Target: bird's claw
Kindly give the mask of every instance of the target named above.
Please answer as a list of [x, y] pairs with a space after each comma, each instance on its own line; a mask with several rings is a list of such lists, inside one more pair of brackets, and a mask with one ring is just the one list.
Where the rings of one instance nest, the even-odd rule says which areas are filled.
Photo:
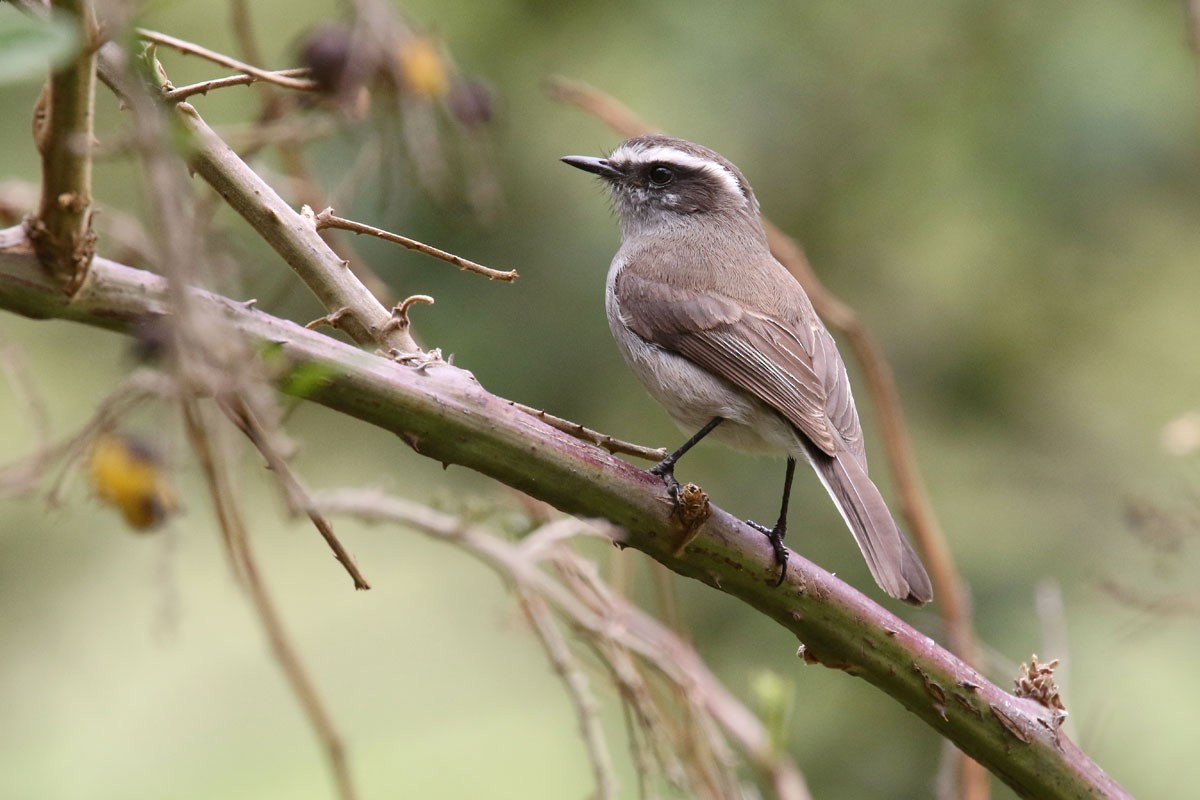
[[747, 524], [767, 536], [773, 549], [776, 562], [780, 568], [779, 576], [772, 586], [779, 587], [784, 581], [787, 574], [787, 566], [789, 551], [784, 545], [783, 540], [786, 529], [778, 523], [773, 529], [752, 520], [745, 520]]

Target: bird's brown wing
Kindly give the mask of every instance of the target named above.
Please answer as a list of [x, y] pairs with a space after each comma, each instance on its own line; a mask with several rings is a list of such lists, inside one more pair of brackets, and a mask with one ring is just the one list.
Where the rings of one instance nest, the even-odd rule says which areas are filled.
[[749, 312], [731, 299], [680, 288], [624, 271], [617, 278], [616, 292], [621, 321], [644, 340], [687, 359], [760, 399], [795, 425], [818, 449], [830, 456], [847, 451], [866, 468], [861, 430], [844, 366], [831, 336], [809, 308], [794, 322]]

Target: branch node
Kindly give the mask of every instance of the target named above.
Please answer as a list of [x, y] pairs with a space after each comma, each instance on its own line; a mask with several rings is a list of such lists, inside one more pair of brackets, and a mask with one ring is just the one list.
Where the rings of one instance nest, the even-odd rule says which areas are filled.
[[407, 311], [415, 304], [433, 305], [435, 302], [433, 298], [427, 295], [411, 295], [393, 308], [390, 319], [381, 327], [381, 333], [386, 333], [396, 330], [409, 331], [411, 324]]
[[337, 329], [340, 328], [341, 321], [348, 315], [352, 314], [352, 310], [347, 307], [342, 307], [330, 313], [311, 321], [304, 326], [306, 329], [313, 330], [324, 325]]

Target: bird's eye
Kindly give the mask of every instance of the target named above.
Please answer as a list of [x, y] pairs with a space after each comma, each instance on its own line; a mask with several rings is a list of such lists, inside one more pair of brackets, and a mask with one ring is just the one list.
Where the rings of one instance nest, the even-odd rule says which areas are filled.
[[674, 171], [668, 167], [661, 165], [653, 167], [649, 172], [648, 176], [651, 186], [658, 188], [666, 187], [674, 178]]

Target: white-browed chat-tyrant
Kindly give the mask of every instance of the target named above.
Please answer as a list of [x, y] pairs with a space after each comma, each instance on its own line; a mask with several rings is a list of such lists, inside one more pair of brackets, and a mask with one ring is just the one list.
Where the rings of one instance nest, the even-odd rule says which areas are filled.
[[755, 194], [738, 168], [716, 152], [683, 139], [648, 134], [625, 141], [606, 158], [566, 156], [563, 162], [599, 176], [611, 191], [623, 239], [608, 273], [605, 305], [611, 330], [624, 358], [647, 389], [682, 427], [698, 433], [651, 470], [675, 489], [675, 461], [709, 433], [743, 450], [786, 453], [787, 467], [780, 517], [772, 529], [754, 524], [771, 539], [780, 568], [779, 583], [786, 577], [788, 551], [783, 545], [791, 484], [797, 458], [810, 462], [854, 536], [877, 583], [888, 595], [920, 606], [933, 598], [927, 573], [868, 475], [864, 441], [845, 367], [834, 342], [799, 283], [770, 253]]

